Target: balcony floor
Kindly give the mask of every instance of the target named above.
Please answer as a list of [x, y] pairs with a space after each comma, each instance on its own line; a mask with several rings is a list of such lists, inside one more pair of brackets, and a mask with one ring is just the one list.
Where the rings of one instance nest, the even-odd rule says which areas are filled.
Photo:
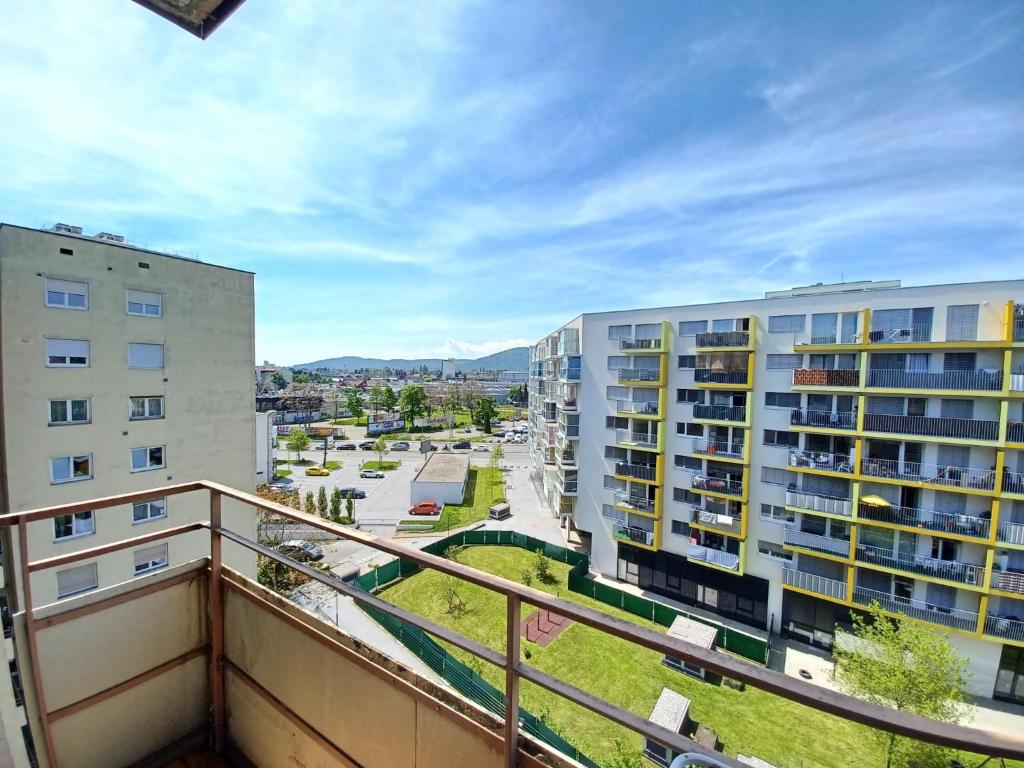
[[219, 756], [209, 747], [203, 747], [191, 750], [184, 755], [166, 764], [163, 768], [232, 768], [231, 764], [225, 761]]

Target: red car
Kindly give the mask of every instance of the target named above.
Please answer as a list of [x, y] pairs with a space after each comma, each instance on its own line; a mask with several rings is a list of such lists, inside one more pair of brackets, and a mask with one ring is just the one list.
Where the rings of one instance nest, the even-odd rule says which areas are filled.
[[438, 514], [438, 506], [436, 502], [432, 501], [424, 501], [413, 506], [408, 510], [408, 514], [413, 515], [434, 515]]

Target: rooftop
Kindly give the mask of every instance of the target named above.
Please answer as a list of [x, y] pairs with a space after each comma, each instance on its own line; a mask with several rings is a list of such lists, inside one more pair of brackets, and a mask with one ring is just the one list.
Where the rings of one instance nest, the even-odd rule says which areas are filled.
[[717, 635], [717, 628], [682, 616], [677, 616], [666, 633], [671, 636], [705, 649], [714, 649]]
[[654, 723], [677, 733], [681, 731], [687, 720], [690, 703], [690, 699], [668, 688], [663, 688], [649, 718], [650, 722]]
[[468, 474], [470, 459], [468, 454], [441, 452], [430, 454], [423, 466], [414, 478], [414, 481], [423, 482], [443, 482], [460, 483], [464, 482]]

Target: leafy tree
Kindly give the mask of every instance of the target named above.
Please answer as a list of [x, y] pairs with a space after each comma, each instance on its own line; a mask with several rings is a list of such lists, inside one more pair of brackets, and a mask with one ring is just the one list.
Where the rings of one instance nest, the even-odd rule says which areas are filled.
[[313, 492], [309, 491], [305, 496], [304, 507], [304, 512], [311, 515], [318, 515], [317, 511], [315, 498]]
[[305, 384], [310, 383], [311, 379], [309, 373], [305, 371], [298, 371], [293, 374], [292, 384]]
[[368, 396], [368, 405], [371, 410], [375, 412], [379, 411], [383, 409], [384, 391], [385, 387], [375, 386], [370, 389]]
[[395, 409], [399, 402], [399, 398], [390, 386], [383, 387], [382, 400], [382, 407], [384, 410], [389, 412]]
[[509, 388], [508, 395], [509, 401], [515, 405], [522, 406], [526, 405], [527, 397], [527, 391], [525, 387], [521, 385], [514, 385]]
[[335, 487], [331, 494], [329, 508], [329, 516], [332, 521], [336, 522], [340, 519], [341, 515], [342, 496], [340, 488]]
[[491, 422], [497, 415], [497, 410], [494, 399], [488, 395], [479, 399], [476, 403], [471, 413], [475, 424], [481, 428], [486, 434], [490, 434], [491, 430]]
[[[959, 656], [945, 636], [914, 621], [892, 619], [886, 616], [877, 602], [873, 602], [868, 610], [869, 618], [853, 615], [853, 640], [836, 644], [833, 650], [836, 663], [832, 673], [833, 679], [846, 692], [876, 704], [950, 723], [958, 723], [964, 714], [964, 690], [967, 679], [967, 660]], [[948, 764], [949, 754], [947, 750], [874, 729], [872, 735], [879, 740], [886, 756], [886, 768], [894, 766], [927, 766]]]
[[524, 585], [531, 586], [533, 582], [533, 577], [531, 571], [528, 569], [523, 569], [520, 574], [520, 578]]
[[286, 387], [288, 382], [281, 373], [280, 371], [275, 371], [272, 376], [271, 380], [274, 386], [278, 389], [282, 389]]
[[549, 559], [546, 557], [542, 548], [538, 548], [535, 552], [532, 565], [533, 570], [539, 581], [546, 583], [552, 582], [552, 577], [550, 563]]
[[408, 424], [412, 424], [417, 418], [421, 418], [426, 411], [427, 403], [427, 399], [425, 390], [423, 386], [418, 384], [407, 385], [402, 391], [398, 401], [398, 407], [404, 418]]
[[345, 398], [346, 408], [352, 416], [358, 420], [364, 413], [362, 398], [357, 389], [349, 389], [346, 393]]
[[383, 457], [388, 451], [387, 444], [383, 437], [378, 437], [370, 449], [378, 454], [378, 469], [382, 469], [383, 465]]
[[317, 497], [317, 511], [320, 516], [326, 518], [328, 515], [328, 499], [325, 487], [324, 486], [320, 486]]
[[286, 447], [289, 452], [295, 451], [297, 460], [301, 460], [301, 452], [309, 448], [310, 440], [304, 429], [293, 429], [287, 438]]
[[351, 492], [347, 494], [345, 503], [346, 511], [346, 515], [350, 520], [354, 520], [354, 502], [352, 493]]

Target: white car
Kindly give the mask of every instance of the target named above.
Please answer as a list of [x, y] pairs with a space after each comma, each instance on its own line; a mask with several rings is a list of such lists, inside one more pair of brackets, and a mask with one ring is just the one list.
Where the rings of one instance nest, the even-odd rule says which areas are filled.
[[516, 436], [511, 433], [507, 433], [503, 439], [504, 443], [510, 443], [514, 442]]
[[473, 451], [478, 452], [489, 452], [489, 448], [487, 445], [479, 444], [473, 448]]

